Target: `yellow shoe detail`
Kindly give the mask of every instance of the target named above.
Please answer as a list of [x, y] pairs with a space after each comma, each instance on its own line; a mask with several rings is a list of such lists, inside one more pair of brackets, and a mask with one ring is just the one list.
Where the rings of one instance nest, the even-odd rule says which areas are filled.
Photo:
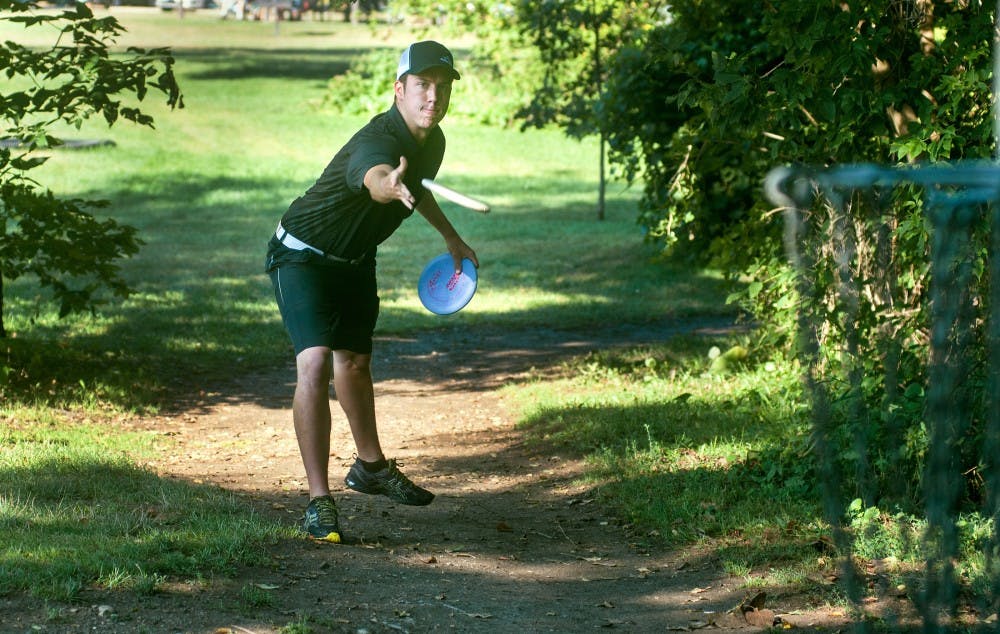
[[330, 532], [326, 537], [321, 539], [321, 541], [325, 541], [337, 544], [341, 543], [341, 537], [339, 533], [335, 532]]

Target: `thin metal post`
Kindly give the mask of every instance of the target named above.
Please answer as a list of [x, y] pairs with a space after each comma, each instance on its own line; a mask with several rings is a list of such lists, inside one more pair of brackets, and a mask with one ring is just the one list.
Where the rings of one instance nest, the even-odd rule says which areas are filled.
[[994, 61], [993, 80], [992, 101], [994, 121], [994, 158], [1000, 162], [1000, 105], [998, 105], [998, 99], [1000, 99], [1000, 0], [998, 0], [995, 16], [993, 44]]

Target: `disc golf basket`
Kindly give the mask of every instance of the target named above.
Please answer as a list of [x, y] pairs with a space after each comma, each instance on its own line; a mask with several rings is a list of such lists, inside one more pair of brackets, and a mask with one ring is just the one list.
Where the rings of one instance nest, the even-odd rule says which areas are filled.
[[[868, 630], [867, 598], [877, 594], [907, 597], [893, 613], [873, 615], [889, 628], [940, 631], [997, 628], [998, 568], [997, 513], [1000, 494], [1000, 198], [1000, 166], [991, 162], [894, 168], [865, 164], [822, 169], [775, 168], [764, 184], [768, 198], [783, 208], [786, 252], [794, 270], [798, 293], [797, 326], [803, 378], [810, 398], [815, 461], [821, 479], [825, 519], [831, 527], [841, 570], [838, 580], [854, 610], [856, 628]], [[869, 568], [878, 556], [857, 551], [864, 512], [883, 513], [901, 499], [922, 510], [924, 519], [895, 535], [921, 557], [911, 563], [909, 581], [881, 589], [871, 587], [881, 578]], [[965, 572], [957, 562], [971, 560], [984, 572], [974, 596], [987, 598], [972, 607], [974, 618], [959, 613]], [[926, 447], [921, 474], [903, 474], [902, 452], [917, 445]], [[969, 536], [963, 518], [965, 513], [980, 513], [991, 534]], [[972, 480], [978, 490], [979, 509], [960, 508]], [[922, 428], [901, 425], [903, 412], [923, 422]], [[917, 375], [924, 380], [901, 385], [901, 377]], [[903, 489], [915, 480], [921, 483], [918, 491]], [[977, 553], [959, 552], [971, 543]]]

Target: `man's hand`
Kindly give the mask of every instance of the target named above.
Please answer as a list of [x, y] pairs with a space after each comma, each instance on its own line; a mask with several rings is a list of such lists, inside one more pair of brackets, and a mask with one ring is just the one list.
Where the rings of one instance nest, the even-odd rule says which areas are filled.
[[374, 201], [382, 204], [386, 204], [394, 200], [400, 200], [408, 209], [413, 210], [416, 200], [402, 180], [407, 168], [406, 157], [400, 157], [399, 166], [394, 168], [390, 165], [386, 164], [377, 165], [368, 170], [364, 178], [364, 183]]
[[479, 262], [474, 250], [465, 243], [462, 239], [456, 235], [446, 240], [446, 245], [449, 252], [452, 256], [456, 272], [462, 271], [462, 263], [463, 259], [469, 259], [477, 269], [479, 266]]

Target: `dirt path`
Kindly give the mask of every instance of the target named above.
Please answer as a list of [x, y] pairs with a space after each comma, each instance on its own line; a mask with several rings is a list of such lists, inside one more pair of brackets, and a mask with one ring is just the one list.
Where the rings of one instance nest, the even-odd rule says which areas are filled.
[[[45, 631], [154, 632], [273, 632], [304, 617], [312, 632], [581, 632], [603, 627], [638, 633], [699, 629], [763, 629], [772, 615], [752, 626], [735, 608], [748, 596], [740, 580], [725, 576], [711, 552], [662, 552], [648, 547], [606, 513], [576, 481], [583, 468], [580, 461], [526, 447], [498, 387], [534, 372], [542, 372], [572, 355], [612, 345], [654, 342], [696, 328], [689, 324], [660, 324], [611, 332], [429, 333], [414, 339], [381, 339], [376, 346], [377, 402], [384, 447], [402, 463], [407, 475], [438, 494], [432, 506], [415, 508], [348, 491], [339, 485], [353, 458], [353, 447], [338, 408], [334, 407], [332, 480], [344, 530], [355, 543], [338, 547], [293, 539], [274, 548], [274, 566], [239, 571], [232, 579], [214, 579], [196, 586], [179, 586], [150, 597], [95, 596], [93, 606], [82, 606], [65, 628], [46, 626]], [[267, 375], [246, 376], [208, 391], [172, 415], [141, 422], [175, 439], [179, 450], [152, 466], [164, 476], [216, 483], [243, 496], [263, 513], [297, 524], [306, 501], [302, 471], [290, 423], [289, 402], [295, 379], [290, 365]], [[249, 610], [238, 601], [241, 588], [256, 583], [276, 599], [272, 605]], [[769, 605], [785, 621], [803, 630], [827, 621], [829, 613], [792, 613]], [[698, 329], [726, 328], [723, 320]]]

